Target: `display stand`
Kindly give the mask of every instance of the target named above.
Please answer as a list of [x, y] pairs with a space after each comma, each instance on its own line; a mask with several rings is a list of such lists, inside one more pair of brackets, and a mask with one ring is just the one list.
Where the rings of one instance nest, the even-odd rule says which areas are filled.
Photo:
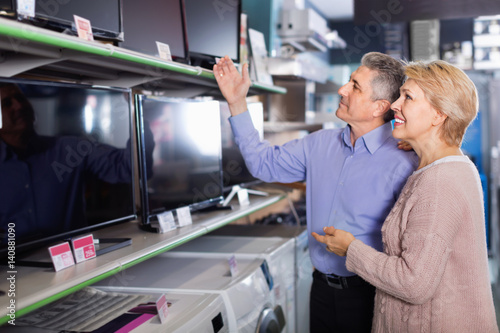
[[227, 206], [236, 194], [237, 195], [240, 202], [240, 205], [245, 205], [245, 203], [240, 200], [241, 194], [245, 192], [247, 193], [242, 196], [248, 197], [247, 196], [247, 194], [251, 194], [261, 196], [266, 196], [270, 195], [267, 192], [249, 189], [240, 187], [239, 185], [234, 185], [232, 188], [231, 192], [229, 194], [225, 199], [222, 204], [223, 207]]

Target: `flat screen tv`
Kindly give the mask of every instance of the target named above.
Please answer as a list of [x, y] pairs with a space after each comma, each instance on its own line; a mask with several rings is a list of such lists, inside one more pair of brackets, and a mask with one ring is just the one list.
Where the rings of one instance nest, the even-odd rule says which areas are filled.
[[[221, 158], [221, 138], [219, 102], [136, 95], [136, 108], [138, 117], [140, 145], [142, 190], [142, 225], [146, 226], [156, 219], [158, 214], [167, 211], [173, 211], [182, 207], [187, 207], [194, 211], [218, 204], [223, 200]], [[151, 166], [147, 165], [148, 158], [144, 156], [147, 151], [147, 143], [144, 137], [149, 130], [153, 133], [154, 144]]]
[[159, 56], [157, 42], [168, 44], [173, 60], [184, 63], [189, 62], [184, 5], [184, 0], [122, 0], [124, 41], [120, 45], [121, 47], [153, 56]]
[[[226, 102], [220, 102], [221, 116], [222, 144], [222, 155], [223, 177], [224, 192], [230, 192], [233, 186], [238, 185], [241, 187], [248, 187], [257, 184], [261, 181], [253, 177], [247, 168], [244, 160], [239, 148], [235, 142], [233, 133], [229, 122], [230, 112]], [[254, 102], [252, 103], [248, 103], [248, 108], [254, 126], [259, 133], [260, 139], [263, 140], [264, 126], [264, 115], [262, 102]]]
[[29, 17], [19, 16], [19, 20], [29, 20], [40, 26], [57, 31], [71, 31], [76, 35], [76, 28], [74, 22], [74, 15], [80, 16], [90, 21], [94, 38], [106, 40], [119, 41], [123, 41], [121, 5], [121, 0], [67, 0], [65, 1], [36, 1], [35, 6], [35, 17]]
[[240, 28], [241, 0], [220, 0], [216, 1], [198, 0], [184, 0], [185, 4], [188, 40], [190, 57], [192, 65], [212, 69], [216, 59], [228, 55], [234, 62], [239, 63]]
[[131, 95], [130, 90], [36, 81], [0, 79], [1, 112], [0, 145], [0, 214], [1, 255], [6, 253], [8, 237], [15, 236], [17, 254], [106, 226], [125, 222], [137, 218], [134, 202], [134, 169], [133, 165], [134, 139], [132, 128]]

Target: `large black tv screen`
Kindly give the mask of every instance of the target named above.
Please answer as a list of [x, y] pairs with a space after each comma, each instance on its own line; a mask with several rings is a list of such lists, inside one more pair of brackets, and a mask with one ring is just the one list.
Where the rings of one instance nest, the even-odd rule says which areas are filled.
[[[143, 182], [142, 200], [143, 218], [146, 223], [159, 213], [183, 207], [188, 207], [193, 211], [219, 203], [223, 200], [222, 193], [221, 144], [220, 111], [218, 101], [205, 101], [136, 95], [136, 102], [141, 130], [141, 149], [140, 153], [142, 164], [141, 174]], [[153, 134], [154, 148], [152, 152], [152, 163], [148, 166], [148, 141], [146, 135], [149, 131]]]
[[235, 62], [239, 62], [240, 28], [241, 0], [220, 0], [216, 1], [198, 0], [184, 0], [185, 5], [188, 40], [190, 56], [193, 64], [211, 68], [215, 62], [216, 57], [221, 58], [227, 55]]
[[181, 62], [188, 62], [188, 51], [185, 21], [184, 0], [123, 0], [122, 6], [123, 18], [124, 41], [119, 45], [125, 48], [154, 56], [159, 56], [158, 48], [156, 42], [168, 44], [173, 60]]
[[0, 206], [0, 218], [1, 250], [5, 250], [8, 227], [14, 227], [17, 251], [34, 247], [103, 226], [135, 219], [134, 192], [133, 144], [131, 125], [132, 116], [130, 90], [52, 83], [39, 81], [5, 80], [0, 82], [1, 110], [2, 122], [0, 130]]

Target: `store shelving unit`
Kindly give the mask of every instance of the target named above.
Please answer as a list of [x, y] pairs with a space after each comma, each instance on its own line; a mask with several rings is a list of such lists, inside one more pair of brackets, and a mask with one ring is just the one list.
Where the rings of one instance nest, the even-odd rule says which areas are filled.
[[[52, 80], [61, 80], [89, 84], [129, 88], [134, 87], [142, 87], [147, 89], [160, 91], [165, 94], [179, 97], [205, 95], [221, 95], [212, 71], [199, 67], [195, 67], [166, 60], [95, 41], [86, 41], [74, 36], [70, 36], [11, 20], [0, 18], [0, 76], [6, 77], [23, 76]], [[285, 88], [253, 82], [249, 92], [250, 95], [269, 93], [286, 94]]]
[[[119, 275], [123, 270], [223, 226], [234, 221], [274, 204], [286, 198], [285, 192], [272, 194], [266, 197], [253, 197], [249, 206], [242, 207], [234, 202], [232, 210], [225, 210], [198, 214], [193, 214], [193, 224], [176, 229], [163, 234], [141, 231], [137, 221], [128, 222], [99, 230], [93, 233], [94, 238], [132, 238], [132, 244], [122, 248], [57, 272], [50, 268], [46, 268], [23, 266], [16, 266], [15, 296], [16, 312], [16, 318], [32, 311], [110, 276], [117, 274], [117, 278], [126, 278]], [[5, 279], [0, 282], [0, 290], [6, 293], [0, 299], [1, 304], [0, 315], [0, 326], [9, 321], [7, 305], [10, 299], [7, 294], [11, 283]], [[32, 261], [50, 262], [47, 249], [41, 249], [28, 259]], [[10, 271], [7, 266], [0, 266], [0, 268], [4, 273]]]
[[[207, 96], [222, 97], [212, 71], [179, 63], [164, 60], [95, 41], [89, 41], [0, 17], [0, 76], [26, 78], [148, 90], [167, 96], [182, 97]], [[16, 267], [16, 318], [119, 272], [129, 267], [227, 224], [280, 201], [287, 197], [284, 193], [276, 193], [267, 197], [252, 199], [250, 206], [242, 207], [236, 205], [233, 210], [193, 215], [193, 224], [162, 234], [148, 233], [139, 229], [136, 221], [110, 227], [96, 231], [93, 237], [132, 237], [132, 245], [123, 248], [58, 272], [48, 268], [26, 267]], [[9, 320], [7, 309], [10, 299], [7, 295], [10, 283], [4, 278], [0, 283], [0, 290], [6, 293], [0, 297], [0, 326]], [[266, 85], [254, 82], [250, 88], [249, 95], [270, 94], [284, 94], [288, 91], [282, 87]], [[42, 249], [39, 255], [46, 258], [46, 250]], [[5, 266], [0, 266], [4, 273], [10, 270]]]

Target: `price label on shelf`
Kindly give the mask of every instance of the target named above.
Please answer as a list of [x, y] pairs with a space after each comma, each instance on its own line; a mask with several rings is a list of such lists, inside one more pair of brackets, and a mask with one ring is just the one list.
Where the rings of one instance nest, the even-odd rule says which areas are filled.
[[35, 0], [17, 0], [17, 12], [19, 15], [23, 15], [29, 17], [35, 17]]
[[157, 215], [158, 220], [159, 224], [159, 229], [160, 233], [164, 233], [177, 228], [176, 224], [175, 223], [175, 219], [173, 215], [172, 211], [168, 211]]
[[163, 325], [166, 321], [169, 313], [169, 304], [166, 299], [165, 294], [162, 294], [158, 300], [156, 302], [156, 306], [160, 321]]
[[50, 247], [48, 249], [56, 272], [68, 267], [75, 265], [75, 264], [69, 243], [67, 242], [61, 244]]
[[168, 61], [172, 61], [172, 58], [170, 49], [168, 44], [163, 43], [156, 41], [157, 49], [158, 49], [159, 57], [163, 59]]
[[228, 263], [230, 268], [230, 273], [232, 277], [235, 277], [238, 273], [237, 261], [235, 255], [233, 255], [228, 259]]
[[85, 40], [92, 41], [94, 40], [93, 35], [92, 28], [91, 24], [89, 20], [76, 15], [74, 15], [75, 27], [76, 25], [77, 32], [79, 37]]
[[180, 227], [193, 224], [192, 223], [192, 219], [189, 207], [181, 207], [183, 208], [178, 208], [176, 211], [179, 225]]
[[96, 253], [95, 249], [94, 240], [92, 235], [90, 235], [77, 238], [72, 240], [72, 245], [75, 257], [77, 263], [96, 257]]

